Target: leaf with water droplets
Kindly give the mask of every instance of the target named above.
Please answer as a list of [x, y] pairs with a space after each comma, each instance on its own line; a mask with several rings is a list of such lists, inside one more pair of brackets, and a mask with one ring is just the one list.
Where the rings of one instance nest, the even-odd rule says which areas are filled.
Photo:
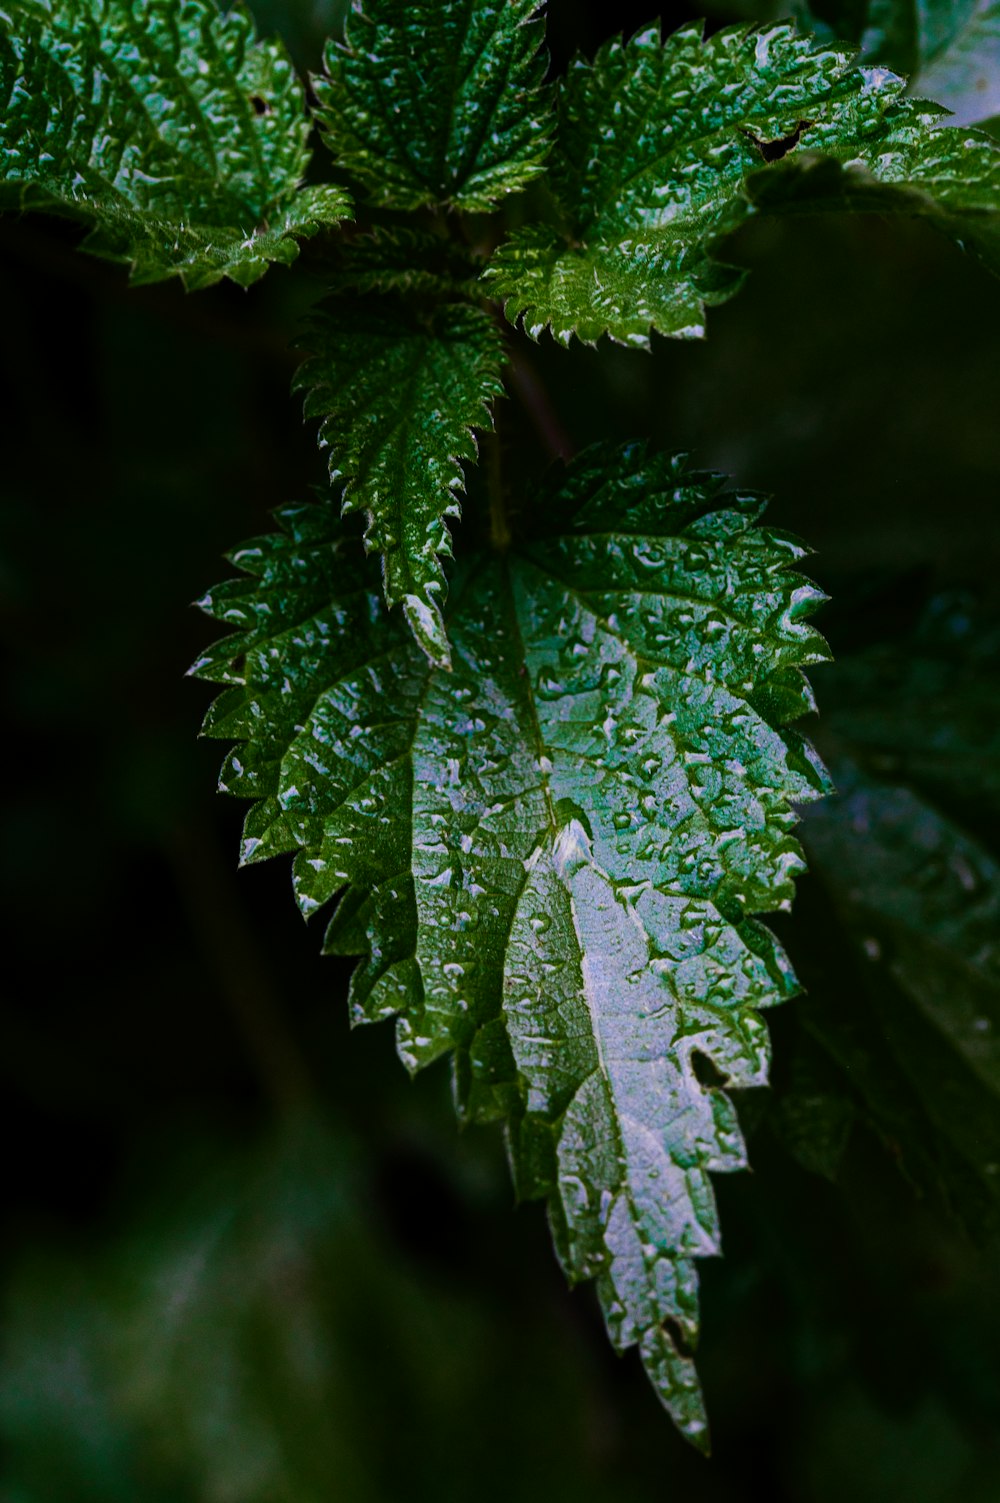
[[558, 340], [595, 340], [605, 332], [623, 343], [646, 346], [651, 330], [675, 337], [702, 337], [707, 307], [732, 295], [742, 276], [716, 259], [717, 242], [760, 208], [799, 212], [843, 208], [922, 215], [976, 250], [1000, 271], [1000, 149], [985, 134], [940, 128], [941, 108], [903, 99], [904, 81], [882, 69], [858, 69], [847, 51], [797, 34], [790, 25], [725, 29], [702, 41], [700, 25], [684, 27], [662, 42], [657, 28], [605, 44], [592, 64], [577, 59], [561, 89], [552, 176], [563, 222], [519, 228], [498, 249], [486, 274], [487, 283], [535, 338], [548, 326]]
[[863, 62], [883, 64], [906, 76], [912, 97], [934, 99], [954, 113], [954, 124], [965, 126], [1000, 116], [1000, 3], [996, 0], [862, 0], [861, 5], [837, 0], [817, 0], [813, 8], [804, 0], [791, 8], [801, 14], [804, 27], [860, 46]]
[[365, 186], [370, 202], [398, 209], [448, 205], [469, 210], [487, 210], [540, 175], [549, 148], [550, 115], [542, 84], [545, 62], [539, 52], [543, 31], [539, 0], [368, 0], [348, 18], [344, 43], [329, 43], [326, 56], [327, 75], [316, 80], [321, 131], [339, 166]]
[[296, 387], [306, 391], [305, 415], [321, 418], [320, 441], [328, 448], [331, 478], [344, 478], [344, 511], [364, 511], [368, 522], [365, 542], [383, 555], [385, 597], [391, 606], [399, 603], [416, 638], [433, 662], [447, 666], [449, 652], [442, 612], [445, 582], [440, 557], [452, 553], [446, 519], [458, 515], [463, 476], [461, 461], [476, 459], [475, 431], [492, 428], [491, 402], [501, 395], [502, 343], [491, 318], [482, 310], [457, 302], [426, 309], [401, 296], [358, 296], [328, 303], [313, 316], [302, 342], [310, 353], [296, 376]]
[[298, 240], [346, 217], [351, 200], [333, 185], [300, 186], [310, 158], [304, 91], [280, 43], [258, 41], [248, 13], [239, 7], [222, 14], [213, 0], [190, 0], [180, 9], [172, 0], [60, 0], [55, 6], [27, 0], [9, 6], [0, 2], [0, 206], [44, 209], [80, 219], [91, 227], [87, 250], [130, 266], [134, 282], [150, 282], [179, 274], [190, 289], [228, 278], [245, 285], [256, 280], [275, 262], [288, 264], [298, 255]]
[[620, 1350], [636, 1344], [664, 1405], [694, 1444], [707, 1446], [706, 1420], [692, 1356], [698, 1329], [696, 1259], [720, 1251], [711, 1173], [744, 1166], [746, 1150], [726, 1087], [764, 1082], [769, 1048], [760, 1010], [793, 994], [796, 982], [778, 945], [754, 915], [789, 904], [801, 860], [793, 806], [825, 791], [825, 772], [791, 722], [812, 704], [801, 669], [826, 655], [807, 617], [822, 596], [795, 571], [805, 549], [789, 537], [758, 526], [762, 502], [676, 460], [633, 449], [591, 451], [526, 498], [524, 530], [505, 552], [471, 557], [455, 574], [447, 615], [453, 671], [431, 667], [358, 575], [332, 507], [287, 509], [279, 536], [255, 541], [233, 557], [251, 576], [211, 592], [205, 608], [238, 630], [202, 657], [194, 671], [228, 685], [206, 719], [207, 733], [241, 741], [224, 766], [223, 786], [258, 800], [247, 819], [245, 859], [293, 850], [296, 896], [307, 915], [341, 894], [327, 934], [327, 949], [364, 955], [350, 991], [355, 1020], [397, 1016], [398, 1049], [410, 1070], [452, 1052], [458, 1113], [467, 1120], [505, 1119], [518, 1194], [547, 1198], [558, 1251], [570, 1280], [596, 1278], [611, 1338]]

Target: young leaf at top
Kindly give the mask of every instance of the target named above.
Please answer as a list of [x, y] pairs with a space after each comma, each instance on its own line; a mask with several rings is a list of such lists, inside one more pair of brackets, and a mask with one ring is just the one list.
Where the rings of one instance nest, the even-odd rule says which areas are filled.
[[305, 415], [321, 418], [320, 441], [329, 448], [331, 478], [345, 480], [344, 511], [364, 511], [368, 521], [365, 544], [383, 555], [385, 597], [390, 606], [399, 603], [418, 641], [433, 663], [447, 667], [449, 654], [442, 613], [445, 583], [439, 556], [452, 553], [445, 518], [458, 516], [463, 476], [461, 461], [477, 458], [474, 430], [491, 428], [490, 402], [501, 395], [502, 341], [486, 312], [461, 303], [443, 303], [427, 310], [399, 296], [360, 296], [333, 302], [315, 314], [302, 341], [310, 352], [295, 378], [295, 387], [306, 391]]
[[351, 202], [341, 189], [328, 185], [299, 187], [309, 160], [304, 92], [280, 43], [257, 41], [251, 20], [240, 6], [222, 14], [214, 0], [43, 0], [0, 1], [0, 206], [45, 209], [75, 217], [92, 226], [86, 249], [131, 266], [133, 281], [152, 282], [178, 273], [190, 289], [228, 278], [245, 285], [261, 277], [271, 262], [290, 263], [298, 253], [297, 240], [347, 216]]
[[339, 166], [364, 185], [372, 202], [399, 209], [446, 205], [469, 210], [487, 210], [508, 194], [521, 189], [541, 173], [549, 144], [549, 112], [542, 85], [544, 62], [539, 52], [543, 34], [539, 0], [366, 0], [362, 8], [356, 0], [343, 43], [330, 43], [326, 55], [327, 77], [316, 80], [321, 131]]
[[[761, 205], [785, 209], [847, 207], [925, 215], [964, 242], [970, 241], [1000, 271], [1000, 149], [985, 136], [935, 127], [943, 111], [903, 98], [903, 81], [881, 70], [857, 69], [848, 54], [780, 25], [762, 29], [730, 28], [702, 41], [700, 26], [686, 26], [662, 42], [656, 29], [604, 45], [592, 64], [577, 59], [562, 87], [553, 180], [565, 217], [565, 229], [534, 225], [518, 230], [500, 247], [485, 275], [494, 293], [506, 299], [507, 313], [536, 337], [547, 326], [564, 343], [574, 334], [591, 342], [605, 332], [621, 342], [646, 346], [651, 329], [677, 337], [701, 337], [706, 307], [731, 295], [741, 276], [714, 258], [717, 242]], [[828, 170], [815, 176], [799, 169], [819, 157]]]
[[285, 509], [281, 533], [249, 543], [232, 557], [250, 576], [213, 591], [202, 604], [237, 631], [204, 654], [193, 671], [228, 686], [206, 717], [206, 733], [240, 741], [223, 766], [222, 787], [257, 800], [246, 821], [244, 860], [294, 850], [294, 890], [307, 916], [342, 894], [325, 937], [328, 952], [362, 954], [349, 999], [357, 1022], [397, 1015], [398, 1051], [412, 1071], [453, 1050], [458, 1111], [465, 1119], [505, 1119], [518, 1193], [548, 1199], [556, 1246], [570, 1279], [596, 1278], [610, 1333], [619, 1350], [637, 1344], [661, 1399], [687, 1437], [705, 1447], [706, 1422], [691, 1353], [697, 1337], [697, 1258], [720, 1251], [710, 1172], [741, 1168], [746, 1150], [726, 1092], [700, 1078], [707, 1060], [731, 1087], [764, 1082], [769, 1048], [759, 1010], [792, 995], [796, 983], [776, 942], [752, 915], [789, 904], [800, 861], [792, 805], [822, 794], [826, 776], [808, 744], [786, 725], [812, 705], [801, 667], [825, 656], [822, 641], [804, 620], [821, 596], [793, 568], [805, 551], [790, 538], [758, 527], [761, 499], [727, 491], [723, 480], [635, 449], [590, 451], [529, 500], [526, 531], [505, 550], [470, 558], [455, 577], [447, 614], [453, 673], [431, 667], [362, 579], [330, 505]]

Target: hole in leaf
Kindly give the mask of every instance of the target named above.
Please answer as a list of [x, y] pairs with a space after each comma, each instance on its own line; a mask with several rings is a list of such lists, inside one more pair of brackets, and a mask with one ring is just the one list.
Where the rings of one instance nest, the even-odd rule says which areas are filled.
[[764, 141], [748, 128], [740, 127], [741, 133], [749, 139], [759, 150], [765, 162], [772, 163], [781, 159], [797, 146], [803, 134], [814, 122], [810, 120], [800, 119], [790, 133], [783, 137], [772, 141]]
[[262, 116], [270, 112], [270, 106], [264, 98], [257, 94], [250, 96], [250, 103], [256, 115]]
[[680, 1357], [690, 1359], [695, 1354], [679, 1322], [675, 1317], [667, 1317], [661, 1323], [661, 1329], [670, 1341]]
[[721, 1088], [726, 1086], [727, 1082], [726, 1076], [722, 1073], [708, 1055], [697, 1050], [693, 1050], [691, 1054], [691, 1065], [697, 1080], [704, 1088]]

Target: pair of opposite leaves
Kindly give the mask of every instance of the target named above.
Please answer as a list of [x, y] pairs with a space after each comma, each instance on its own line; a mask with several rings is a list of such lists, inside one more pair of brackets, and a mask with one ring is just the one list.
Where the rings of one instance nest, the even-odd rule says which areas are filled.
[[[319, 417], [346, 508], [366, 513], [368, 546], [384, 556], [384, 589], [433, 661], [447, 663], [443, 567], [464, 474], [502, 386], [506, 351], [485, 298], [496, 298], [531, 332], [648, 345], [651, 331], [690, 338], [704, 333], [705, 307], [732, 294], [742, 275], [714, 257], [719, 240], [755, 211], [861, 208], [925, 215], [996, 268], [1000, 152], [986, 135], [940, 127], [940, 108], [903, 98], [903, 82], [882, 68], [855, 68], [848, 53], [782, 26], [730, 28], [704, 41], [697, 26], [662, 40], [655, 29], [605, 45], [591, 63], [578, 58], [557, 86], [544, 86], [543, 25], [537, 0], [370, 0], [349, 18], [345, 41], [328, 46], [315, 117], [337, 166], [351, 178], [372, 210], [488, 212], [543, 178], [550, 193], [487, 259], [457, 253], [418, 229], [385, 230], [350, 246], [332, 280], [351, 297], [320, 309], [305, 336], [313, 357], [300, 372], [309, 414]], [[310, 162], [305, 95], [279, 43], [259, 41], [244, 10], [220, 13], [213, 0], [22, 0], [8, 10], [0, 0], [0, 202], [72, 212], [93, 225], [87, 248], [129, 263], [140, 282], [178, 274], [193, 288], [227, 277], [246, 284], [352, 213], [349, 195], [331, 183], [301, 186]], [[795, 140], [796, 146], [767, 167], [759, 144]], [[413, 309], [417, 290], [432, 306]]]

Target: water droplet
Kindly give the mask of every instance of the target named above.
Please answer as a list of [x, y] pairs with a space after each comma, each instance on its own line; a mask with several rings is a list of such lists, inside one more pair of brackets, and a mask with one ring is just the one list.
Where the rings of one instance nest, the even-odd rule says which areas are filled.
[[551, 701], [563, 697], [566, 691], [562, 683], [547, 669], [543, 669], [539, 674], [536, 680], [536, 692], [539, 698], [544, 701]]

